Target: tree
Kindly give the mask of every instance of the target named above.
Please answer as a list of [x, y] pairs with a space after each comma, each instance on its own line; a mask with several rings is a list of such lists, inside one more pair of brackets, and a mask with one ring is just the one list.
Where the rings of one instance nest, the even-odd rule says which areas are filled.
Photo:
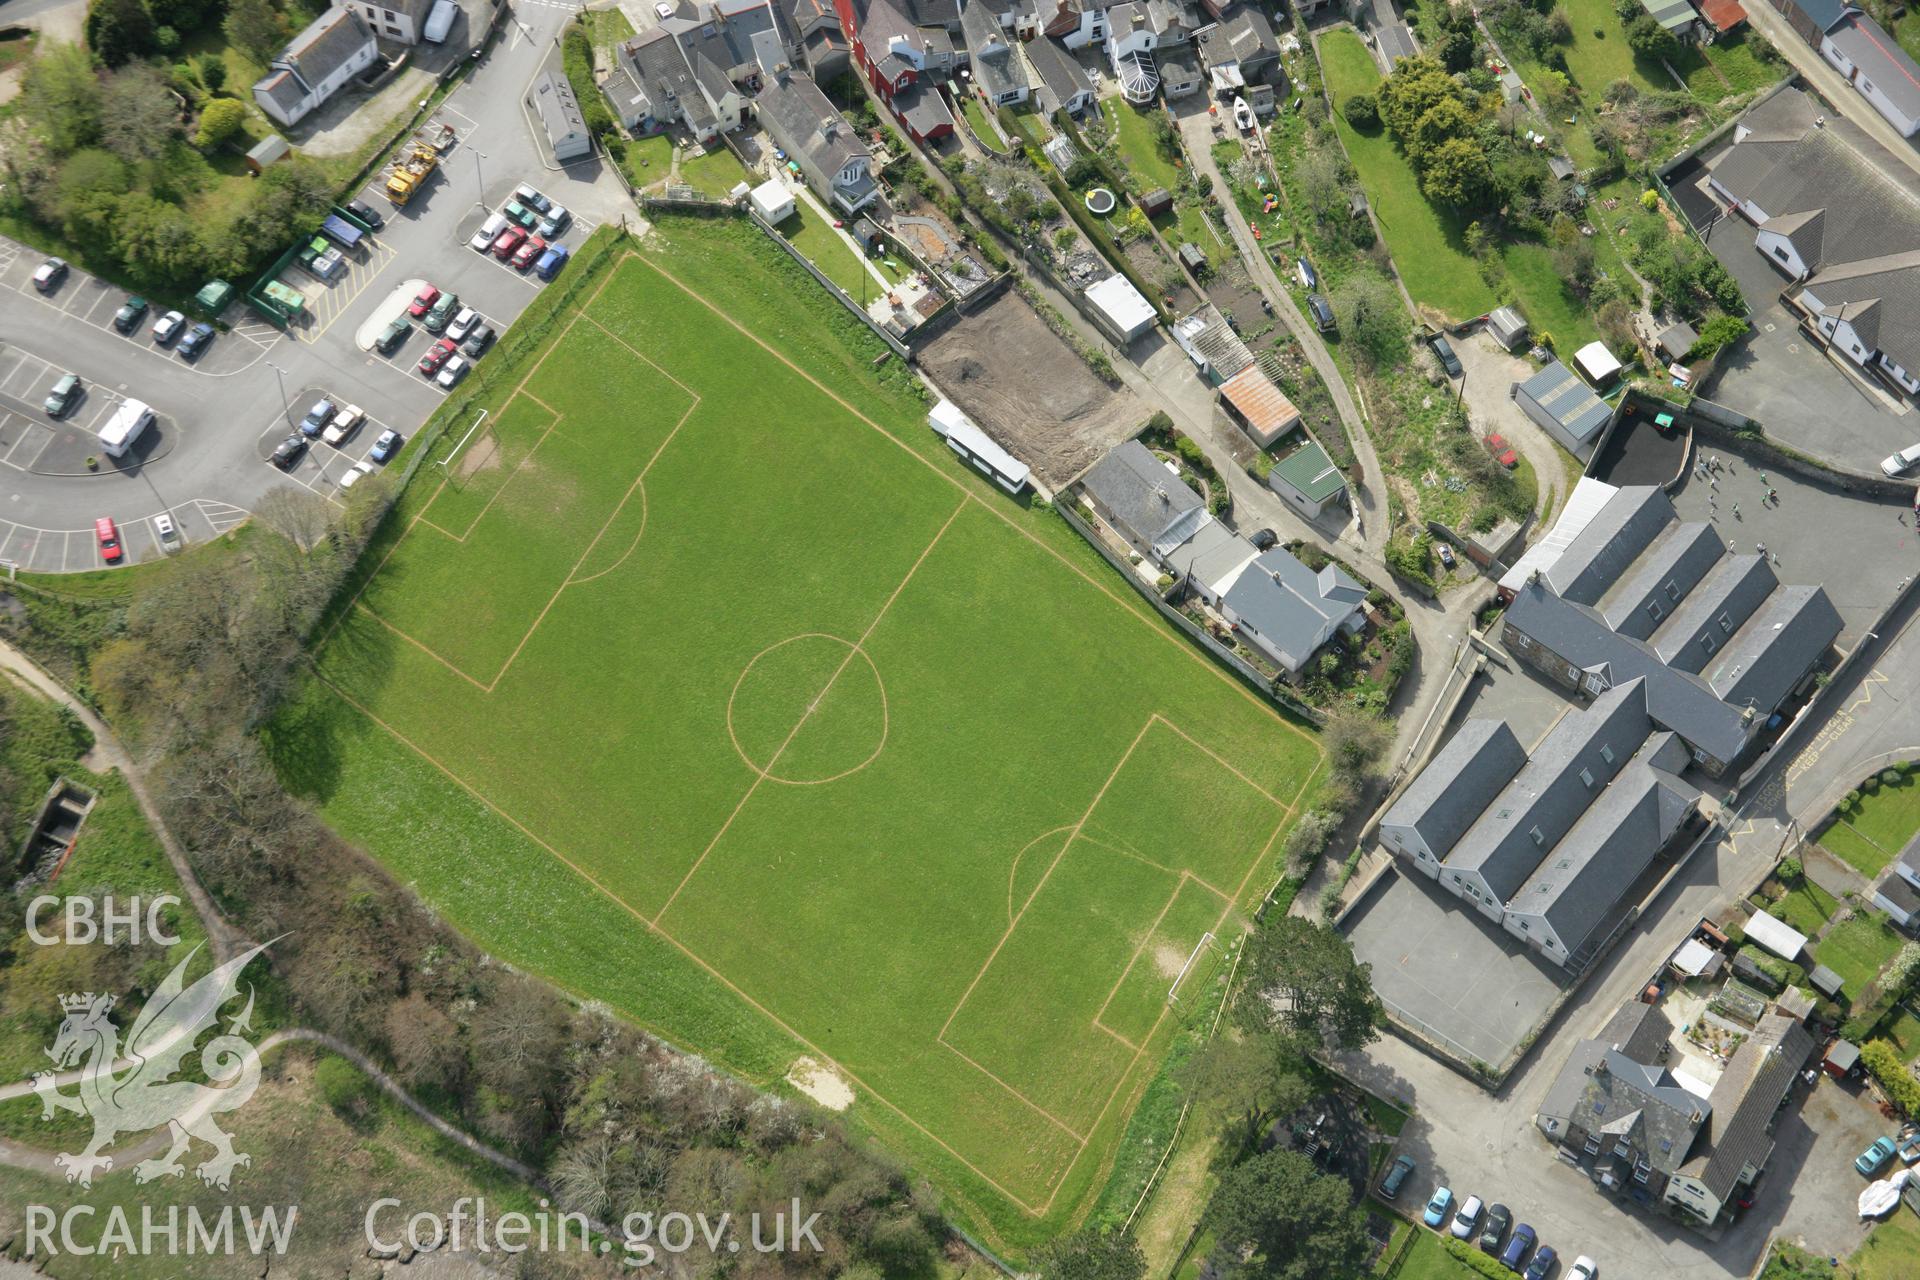
[[116, 251], [130, 273], [143, 283], [164, 287], [184, 285], [200, 275], [204, 264], [203, 243], [193, 222], [180, 208], [144, 192], [135, 192], [119, 199], [113, 231]]
[[1450, 137], [1429, 151], [1422, 179], [1422, 189], [1431, 201], [1461, 209], [1485, 206], [1492, 187], [1493, 171], [1484, 149], [1470, 137]]
[[198, 128], [194, 138], [194, 146], [203, 151], [213, 151], [225, 146], [243, 131], [247, 109], [237, 100], [229, 98], [217, 98], [208, 102], [201, 114]]
[[227, 68], [224, 60], [211, 54], [205, 54], [195, 59], [193, 66], [200, 81], [209, 94], [219, 94], [226, 84], [227, 76]]
[[1363, 269], [1350, 272], [1333, 291], [1330, 300], [1343, 335], [1352, 340], [1363, 357], [1372, 364], [1393, 365], [1405, 355], [1408, 323], [1403, 305], [1390, 283], [1375, 271]]
[[103, 145], [131, 164], [158, 159], [182, 132], [178, 106], [161, 73], [149, 64], [135, 64], [105, 78], [101, 100], [100, 134]]
[[1450, 72], [1458, 73], [1469, 70], [1475, 63], [1477, 43], [1471, 30], [1451, 30], [1442, 38], [1436, 50], [1439, 61]]
[[1356, 131], [1369, 132], [1378, 127], [1380, 120], [1378, 103], [1373, 94], [1360, 93], [1349, 97], [1341, 107], [1343, 116]]
[[66, 154], [93, 143], [99, 136], [101, 85], [89, 55], [79, 45], [57, 42], [44, 44], [26, 68], [21, 91], [21, 114], [34, 126], [57, 153]]
[[149, 55], [157, 49], [156, 28], [143, 0], [91, 0], [84, 26], [87, 46], [108, 68], [117, 68], [132, 60]]
[[1322, 732], [1322, 742], [1329, 755], [1332, 772], [1358, 780], [1366, 779], [1392, 743], [1392, 731], [1389, 723], [1379, 717], [1343, 707], [1330, 714]]
[[1349, 187], [1341, 155], [1331, 146], [1308, 146], [1301, 151], [1295, 163], [1295, 174], [1298, 188], [1309, 213], [1320, 224], [1343, 223], [1350, 218]]
[[287, 37], [284, 19], [268, 0], [232, 0], [223, 27], [229, 41], [259, 62], [265, 62], [279, 52]]
[[1380, 116], [1390, 130], [1404, 142], [1419, 119], [1441, 101], [1461, 98], [1461, 88], [1435, 59], [1423, 56], [1398, 60], [1389, 78], [1376, 91]]
[[1070, 1235], [1053, 1240], [1035, 1251], [1032, 1261], [1040, 1280], [1142, 1280], [1146, 1270], [1144, 1254], [1134, 1237], [1124, 1232], [1087, 1227]]
[[1435, 104], [1416, 121], [1410, 135], [1401, 140], [1416, 168], [1430, 160], [1433, 151], [1448, 140], [1467, 137], [1473, 130], [1473, 120], [1463, 103], [1455, 98], [1446, 98]]
[[1653, 59], [1667, 61], [1679, 55], [1681, 47], [1679, 40], [1648, 13], [1643, 12], [1626, 24], [1626, 41], [1635, 53]]
[[1209, 1204], [1204, 1219], [1217, 1241], [1209, 1262], [1219, 1273], [1265, 1277], [1274, 1280], [1313, 1280], [1356, 1272], [1369, 1251], [1364, 1212], [1353, 1205], [1351, 1186], [1341, 1177], [1320, 1173], [1306, 1156], [1289, 1149], [1277, 1148], [1244, 1162], [1224, 1175]]
[[1233, 1121], [1242, 1124], [1241, 1140], [1251, 1148], [1271, 1118], [1290, 1114], [1306, 1104], [1312, 1092], [1301, 1072], [1291, 1041], [1273, 1035], [1235, 1034], [1223, 1030], [1199, 1053], [1181, 1063], [1174, 1076], [1200, 1113], [1222, 1121]]
[[1249, 938], [1242, 960], [1244, 983], [1234, 1005], [1241, 1027], [1256, 1033], [1276, 1032], [1298, 1039], [1304, 1048], [1356, 1049], [1372, 1041], [1384, 1016], [1379, 1000], [1370, 987], [1370, 965], [1356, 961], [1347, 939], [1325, 926], [1297, 916], [1270, 913]]
[[220, 12], [220, 0], [147, 0], [148, 9], [155, 23], [182, 32], [197, 31]]

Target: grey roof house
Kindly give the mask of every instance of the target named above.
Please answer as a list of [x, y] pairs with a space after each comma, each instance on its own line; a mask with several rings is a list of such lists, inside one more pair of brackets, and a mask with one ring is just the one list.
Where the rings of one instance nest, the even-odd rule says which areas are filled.
[[1091, 80], [1077, 59], [1053, 37], [1042, 34], [1024, 44], [1024, 55], [1038, 83], [1036, 90], [1040, 106], [1048, 113], [1063, 109], [1074, 115], [1083, 113], [1094, 101], [1095, 91]]
[[1314, 572], [1284, 548], [1275, 546], [1245, 566], [1221, 595], [1220, 610], [1239, 636], [1290, 675], [1298, 672], [1322, 646], [1338, 632], [1358, 630], [1364, 623], [1365, 588], [1333, 564]]
[[603, 84], [603, 92], [623, 127], [643, 135], [682, 125], [700, 142], [710, 143], [722, 132], [740, 128], [750, 93], [758, 90], [768, 45], [779, 51], [778, 61], [788, 61], [794, 42], [786, 14], [769, 0], [714, 0], [710, 3], [683, 4], [673, 17], [665, 18], [643, 34], [616, 47], [614, 71]]
[[356, 11], [334, 6], [302, 30], [269, 65], [267, 74], [252, 86], [252, 97], [263, 112], [282, 126], [291, 127], [317, 109], [377, 60], [378, 52], [374, 34]]
[[1709, 1227], [1726, 1221], [1737, 1191], [1751, 1184], [1764, 1170], [1774, 1148], [1774, 1121], [1798, 1072], [1815, 1049], [1812, 1037], [1797, 1019], [1774, 1012], [1763, 1017], [1752, 1035], [1735, 1050], [1708, 1097], [1708, 1117], [1696, 1141], [1696, 1151], [1670, 1180], [1664, 1202], [1680, 1210], [1681, 1220]]
[[1211, 518], [1201, 497], [1139, 440], [1129, 440], [1112, 449], [1087, 472], [1081, 482], [1083, 493], [1097, 515], [1141, 555], [1164, 567], [1170, 554]]
[[593, 154], [594, 146], [578, 102], [570, 84], [562, 75], [547, 71], [535, 80], [527, 99], [540, 121], [555, 159], [561, 164]]
[[1250, 85], [1276, 84], [1280, 92], [1285, 90], [1285, 77], [1280, 65], [1278, 43], [1267, 15], [1253, 5], [1241, 4], [1227, 10], [1217, 22], [1199, 29], [1193, 38], [1201, 61], [1207, 70], [1212, 90], [1217, 94], [1226, 94]]
[[[778, 146], [799, 166], [811, 189], [838, 214], [852, 214], [874, 203], [880, 193], [871, 172], [871, 157], [852, 129], [811, 78], [777, 61], [765, 71], [760, 90], [753, 100], [760, 123]], [[768, 48], [769, 56], [777, 55], [777, 48]]]
[[974, 85], [991, 107], [1008, 106], [1027, 101], [1031, 93], [1025, 63], [1014, 47], [1016, 43], [985, 3], [971, 3], [961, 12], [961, 21], [969, 55], [970, 74]]

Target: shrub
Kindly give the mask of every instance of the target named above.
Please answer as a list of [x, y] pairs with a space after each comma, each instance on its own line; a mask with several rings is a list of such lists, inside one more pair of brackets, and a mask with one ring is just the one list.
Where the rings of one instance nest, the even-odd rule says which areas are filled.
[[1920, 1082], [1915, 1081], [1902, 1062], [1893, 1045], [1884, 1040], [1874, 1040], [1867, 1043], [1860, 1052], [1862, 1062], [1878, 1083], [1895, 1107], [1908, 1117], [1920, 1116]]
[[[1512, 1280], [1512, 1273], [1491, 1256], [1483, 1253], [1470, 1242], [1449, 1237], [1443, 1241], [1447, 1254], [1469, 1270], [1490, 1280]], [[1486, 1073], [1492, 1075], [1491, 1068]]]
[[1880, 779], [1878, 775], [1873, 775], [1864, 780], [1859, 790], [1867, 795], [1876, 794], [1880, 786]]
[[1790, 886], [1799, 882], [1804, 873], [1804, 867], [1799, 860], [1792, 858], [1784, 858], [1778, 864], [1775, 871], [1775, 875], [1783, 885]]
[[1891, 786], [1898, 786], [1905, 775], [1899, 769], [1889, 768], [1881, 771], [1879, 775], [1879, 779], [1882, 785]]
[[1342, 107], [1342, 114], [1350, 125], [1358, 131], [1370, 131], [1378, 126], [1380, 120], [1377, 102], [1372, 94], [1356, 94], [1348, 99]]
[[315, 1083], [323, 1099], [336, 1114], [357, 1119], [366, 1116], [371, 1102], [371, 1084], [357, 1068], [337, 1057], [327, 1057], [319, 1063], [315, 1071]]
[[240, 101], [230, 98], [217, 98], [208, 102], [200, 117], [198, 128], [193, 141], [196, 148], [209, 152], [224, 146], [241, 134], [246, 116], [246, 108]]

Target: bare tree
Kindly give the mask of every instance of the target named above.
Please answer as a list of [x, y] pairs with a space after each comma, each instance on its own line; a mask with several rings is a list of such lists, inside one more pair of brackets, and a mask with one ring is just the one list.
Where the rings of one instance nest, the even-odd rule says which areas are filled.
[[333, 529], [333, 510], [331, 504], [319, 495], [302, 487], [285, 485], [275, 487], [261, 497], [254, 513], [268, 527], [279, 533], [303, 553], [311, 552]]

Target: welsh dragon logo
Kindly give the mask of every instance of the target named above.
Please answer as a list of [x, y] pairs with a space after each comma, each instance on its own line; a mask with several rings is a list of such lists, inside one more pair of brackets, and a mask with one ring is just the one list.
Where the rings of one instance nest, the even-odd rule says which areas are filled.
[[184, 975], [198, 947], [179, 962], [143, 1007], [122, 1049], [110, 1016], [115, 997], [90, 993], [61, 996], [64, 1018], [48, 1054], [58, 1069], [79, 1068], [76, 1095], [60, 1093], [56, 1071], [39, 1072], [33, 1078], [33, 1089], [43, 1103], [42, 1119], [52, 1119], [56, 1108], [92, 1118], [95, 1130], [84, 1151], [55, 1156], [68, 1181], [91, 1188], [94, 1172], [112, 1170], [114, 1158], [101, 1153], [117, 1136], [166, 1126], [172, 1143], [162, 1157], [140, 1161], [133, 1169], [137, 1183], [185, 1173], [181, 1159], [195, 1138], [215, 1150], [195, 1171], [204, 1184], [226, 1191], [235, 1168], [250, 1165], [250, 1156], [234, 1150], [231, 1137], [213, 1122], [216, 1114], [237, 1109], [249, 1100], [259, 1083], [260, 1061], [256, 1047], [239, 1033], [249, 1030], [254, 998], [250, 987], [245, 1006], [200, 1052], [200, 1065], [209, 1084], [173, 1079], [203, 1033], [218, 1022], [221, 1007], [237, 996], [241, 971], [268, 943], [240, 953], [187, 987]]

